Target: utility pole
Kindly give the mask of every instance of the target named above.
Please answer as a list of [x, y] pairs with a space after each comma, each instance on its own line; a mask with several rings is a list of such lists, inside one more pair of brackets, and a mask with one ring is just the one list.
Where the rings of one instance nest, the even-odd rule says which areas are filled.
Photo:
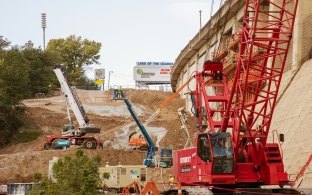
[[109, 87], [110, 83], [110, 76], [113, 72], [114, 71], [109, 71], [108, 80], [108, 90], [110, 90], [110, 85]]
[[46, 13], [41, 13], [41, 24], [43, 31], [43, 51], [45, 51], [45, 35], [46, 21]]

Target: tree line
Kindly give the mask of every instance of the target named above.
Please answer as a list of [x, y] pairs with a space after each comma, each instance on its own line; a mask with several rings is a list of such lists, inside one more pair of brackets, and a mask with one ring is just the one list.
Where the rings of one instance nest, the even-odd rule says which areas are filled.
[[18, 130], [23, 124], [22, 117], [26, 108], [22, 103], [22, 99], [31, 98], [38, 93], [43, 93], [47, 94], [59, 87], [59, 84], [55, 75], [54, 76], [53, 68], [56, 64], [61, 65], [63, 71], [70, 85], [92, 89], [97, 89], [97, 85], [95, 85], [93, 80], [90, 79], [84, 74], [91, 64], [99, 64], [101, 43], [84, 39], [79, 36], [72, 35], [66, 38], [53, 39], [48, 42], [46, 50], [34, 47], [34, 44], [30, 41], [21, 46], [11, 44], [11, 42], [2, 36], [0, 36], [0, 136], [0, 147], [9, 143]]

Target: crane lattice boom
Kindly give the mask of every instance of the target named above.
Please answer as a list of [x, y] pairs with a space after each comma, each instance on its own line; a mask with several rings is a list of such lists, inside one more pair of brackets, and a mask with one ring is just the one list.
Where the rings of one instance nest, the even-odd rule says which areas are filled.
[[271, 185], [284, 185], [288, 183], [288, 175], [284, 170], [284, 165], [279, 145], [275, 143], [267, 143], [267, 139], [282, 77], [285, 67], [288, 52], [291, 41], [296, 12], [299, 0], [246, 0], [246, 4], [243, 21], [239, 33], [240, 40], [234, 77], [226, 74], [230, 68], [224, 66], [223, 61], [206, 61], [203, 65], [203, 71], [195, 73], [196, 83], [196, 89], [192, 93], [192, 99], [195, 105], [195, 116], [197, 120], [198, 135], [195, 139], [196, 146], [181, 150], [174, 153], [174, 170], [178, 180], [183, 184], [198, 185], [221, 185], [248, 186]]

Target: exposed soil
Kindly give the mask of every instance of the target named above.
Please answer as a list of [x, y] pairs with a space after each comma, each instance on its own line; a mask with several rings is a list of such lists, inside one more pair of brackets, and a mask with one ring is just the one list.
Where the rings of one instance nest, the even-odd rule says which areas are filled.
[[[29, 142], [6, 146], [5, 148], [0, 149], [0, 183], [15, 182], [30, 182], [34, 172], [39, 172], [46, 176], [48, 172], [48, 162], [52, 157], [57, 156], [61, 158], [76, 151], [76, 147], [72, 147], [66, 150], [43, 150], [43, 146], [45, 142], [45, 136], [49, 134], [59, 134], [63, 125], [68, 123], [66, 111], [66, 103], [61, 95], [56, 97], [41, 99], [34, 99], [23, 101], [27, 107], [25, 118], [35, 123], [40, 128], [42, 135], [36, 140]], [[184, 100], [176, 98], [147, 126], [152, 127], [164, 128], [167, 132], [160, 142], [160, 147], [171, 147], [175, 149], [184, 147], [185, 140], [180, 129], [180, 124], [177, 109], [184, 106]], [[133, 120], [130, 115], [122, 115], [114, 110], [116, 113], [112, 116], [106, 116], [105, 113], [87, 113], [91, 123], [102, 129], [101, 133], [93, 136], [100, 140], [104, 141], [118, 142], [117, 135], [123, 133], [122, 128], [130, 124], [133, 124]], [[143, 123], [151, 114], [157, 110], [160, 106], [172, 93], [166, 92], [142, 90], [144, 91], [131, 90], [127, 92], [130, 101], [134, 107], [142, 112], [139, 116]], [[145, 151], [133, 150], [117, 150], [108, 146], [103, 149], [89, 150], [83, 150], [90, 156], [100, 155], [102, 166], [107, 162], [111, 165], [123, 164], [128, 165], [142, 164], [145, 155]], [[82, 103], [88, 106], [109, 106], [110, 108], [125, 107], [125, 104], [121, 101], [112, 101], [109, 93], [105, 93], [97, 91], [93, 93], [87, 91], [79, 90], [78, 93]], [[189, 120], [190, 126], [195, 126], [193, 120]], [[194, 128], [189, 130], [195, 132]]]

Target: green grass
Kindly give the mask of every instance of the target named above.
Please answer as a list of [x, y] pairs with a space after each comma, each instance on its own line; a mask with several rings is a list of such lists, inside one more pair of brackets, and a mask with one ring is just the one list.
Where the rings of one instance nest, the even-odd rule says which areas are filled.
[[35, 121], [28, 120], [24, 119], [26, 120], [23, 120], [23, 126], [19, 128], [18, 132], [15, 135], [13, 139], [13, 144], [15, 144], [29, 142], [38, 138], [42, 133], [40, 129], [36, 123], [33, 122]]

